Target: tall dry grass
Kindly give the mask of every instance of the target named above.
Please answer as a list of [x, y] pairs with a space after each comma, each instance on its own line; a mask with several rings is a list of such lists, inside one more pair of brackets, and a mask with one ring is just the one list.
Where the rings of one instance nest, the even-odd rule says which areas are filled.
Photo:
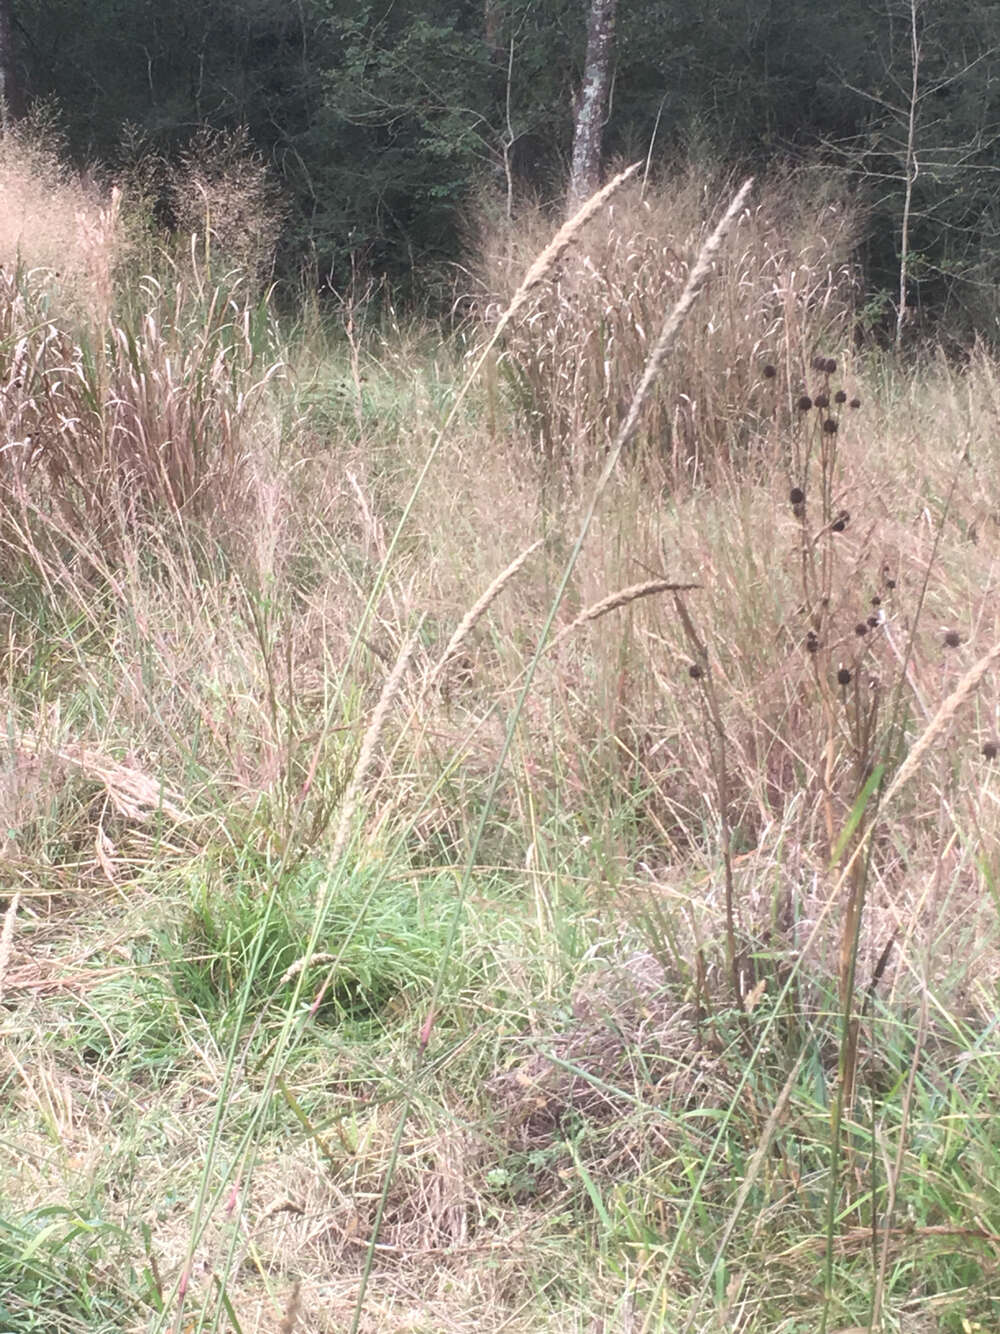
[[66, 165], [57, 132], [41, 117], [7, 129], [0, 139], [0, 265], [9, 279], [18, 272], [35, 274], [49, 310], [61, 309], [66, 316], [85, 322], [96, 317], [98, 323], [107, 316], [111, 306], [113, 278], [127, 247], [119, 215], [120, 198]]
[[[0, 427], [5, 435], [0, 466], [6, 542], [12, 552], [47, 533], [57, 546], [81, 542], [110, 550], [123, 529], [154, 512], [220, 517], [237, 525], [262, 474], [258, 465], [267, 433], [263, 409], [271, 379], [281, 371], [276, 325], [259, 283], [271, 264], [282, 214], [265, 166], [243, 132], [197, 135], [171, 166], [138, 144], [118, 185], [101, 187], [65, 166], [52, 126], [28, 121], [0, 143]], [[149, 246], [156, 195], [168, 195], [179, 235]], [[137, 272], [139, 259], [154, 266]]]
[[150, 278], [144, 281], [145, 308], [133, 324], [110, 317], [93, 323], [83, 338], [42, 314], [40, 290], [30, 276], [0, 273], [0, 337], [6, 350], [1, 366], [0, 428], [6, 436], [0, 473], [8, 548], [46, 529], [59, 538], [106, 533], [109, 546], [116, 530], [147, 517], [150, 512], [237, 515], [245, 502], [251, 456], [260, 444], [254, 437], [269, 382], [281, 370], [265, 307], [219, 288], [203, 295], [182, 279], [167, 291]]
[[163, 165], [164, 184], [177, 235], [178, 249], [183, 255], [192, 247], [201, 266], [217, 280], [234, 271], [255, 286], [265, 282], [272, 271], [286, 211], [276, 181], [244, 126], [231, 131], [198, 130], [173, 162]]
[[[732, 464], [772, 461], [775, 422], [785, 423], [816, 352], [848, 340], [858, 279], [851, 260], [860, 227], [849, 205], [821, 184], [774, 176], [762, 181], [740, 225], [740, 245], [719, 258], [698, 318], [688, 326], [658, 384], [632, 451], [671, 486], [715, 480]], [[509, 399], [546, 470], [573, 473], [594, 463], [611, 437], [658, 326], [659, 312], [673, 304], [686, 281], [691, 254], [705, 228], [706, 202], [717, 192], [693, 170], [651, 186], [635, 181], [589, 232], [505, 341], [497, 368]], [[488, 319], [491, 299], [501, 304], [526, 252], [536, 245], [545, 216], [527, 214], [512, 225], [479, 225], [476, 264], [485, 289], [476, 299]], [[758, 372], [766, 359], [780, 370], [777, 380], [764, 384]]]

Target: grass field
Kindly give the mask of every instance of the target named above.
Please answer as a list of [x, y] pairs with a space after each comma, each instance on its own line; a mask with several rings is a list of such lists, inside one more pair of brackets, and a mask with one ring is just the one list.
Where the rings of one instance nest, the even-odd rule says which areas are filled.
[[860, 289], [851, 259], [861, 224], [829, 186], [808, 175], [761, 180], [705, 249], [736, 190], [692, 173], [657, 188], [621, 182], [586, 221], [559, 234], [540, 209], [509, 227], [482, 208], [447, 323], [401, 316], [358, 279], [336, 313], [288, 318], [212, 251], [214, 226], [150, 275], [126, 197], [85, 195], [65, 174], [7, 152], [0, 284], [0, 676], [6, 729], [0, 749], [0, 1328], [3, 1334], [232, 1331], [661, 1331], [988, 1331], [1000, 1328], [1000, 686], [1000, 366], [983, 346], [946, 358], [929, 347], [898, 358], [855, 340]]

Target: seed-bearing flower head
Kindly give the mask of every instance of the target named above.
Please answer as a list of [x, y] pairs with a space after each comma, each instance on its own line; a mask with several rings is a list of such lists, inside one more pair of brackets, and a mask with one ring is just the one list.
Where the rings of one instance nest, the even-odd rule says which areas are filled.
[[793, 506], [802, 504], [805, 500], [805, 491], [801, 488], [796, 486], [791, 488], [789, 495], [789, 501]]
[[859, 409], [861, 405], [861, 400], [856, 397], [851, 399], [848, 405], [850, 408], [855, 410]]
[[814, 404], [817, 408], [824, 409], [828, 408], [829, 404], [829, 396], [823, 392], [814, 396]]
[[797, 407], [800, 412], [807, 412], [813, 407], [813, 400], [807, 395], [801, 395], [797, 402]]
[[837, 420], [833, 418], [827, 418], [823, 424], [823, 429], [826, 434], [831, 435], [836, 434], [839, 428]]
[[775, 366], [771, 364], [766, 364], [763, 368], [762, 375], [767, 379], [774, 379], [777, 373]]
[[835, 393], [834, 400], [835, 402], [840, 405], [844, 404], [847, 400], [847, 395], [845, 391], [840, 390]]
[[949, 630], [944, 637], [944, 644], [950, 648], [956, 648], [960, 646], [962, 641], [959, 632], [955, 630]]
[[850, 670], [845, 667], [841, 667], [838, 671], [837, 678], [838, 684], [842, 686], [847, 686], [850, 682], [852, 678]]
[[831, 359], [827, 359], [824, 364], [823, 368], [828, 375], [834, 374], [837, 368], [837, 364], [835, 360]]

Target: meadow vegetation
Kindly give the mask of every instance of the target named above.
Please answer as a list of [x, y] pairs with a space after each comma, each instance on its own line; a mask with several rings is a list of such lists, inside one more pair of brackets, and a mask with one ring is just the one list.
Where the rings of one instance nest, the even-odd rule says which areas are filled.
[[866, 220], [817, 173], [760, 177], [727, 231], [628, 440], [620, 435], [661, 330], [738, 184], [694, 169], [659, 182], [631, 178], [539, 264], [556, 228], [541, 206], [510, 221], [479, 202], [447, 325], [403, 314], [359, 276], [333, 316], [304, 298], [293, 320], [262, 281], [278, 208], [252, 158], [216, 140], [183, 165], [184, 235], [159, 239], [136, 182], [82, 184], [27, 132], [0, 153], [0, 846], [0, 1327], [7, 1332], [237, 1331], [970, 1331], [1000, 1322], [1000, 991], [1000, 597], [1000, 365], [987, 347], [888, 355], [860, 328], [856, 248]]

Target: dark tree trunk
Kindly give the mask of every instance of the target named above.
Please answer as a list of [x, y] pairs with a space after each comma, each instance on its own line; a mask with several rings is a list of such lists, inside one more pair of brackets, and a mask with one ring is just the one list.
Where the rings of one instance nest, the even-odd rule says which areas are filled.
[[609, 92], [614, 48], [614, 31], [617, 0], [590, 0], [587, 47], [583, 81], [577, 100], [571, 172], [568, 194], [568, 207], [571, 212], [599, 188], [601, 172], [601, 146]]
[[24, 103], [17, 71], [13, 37], [13, 27], [10, 0], [0, 0], [0, 125], [5, 129], [9, 119], [20, 117], [24, 112]]

